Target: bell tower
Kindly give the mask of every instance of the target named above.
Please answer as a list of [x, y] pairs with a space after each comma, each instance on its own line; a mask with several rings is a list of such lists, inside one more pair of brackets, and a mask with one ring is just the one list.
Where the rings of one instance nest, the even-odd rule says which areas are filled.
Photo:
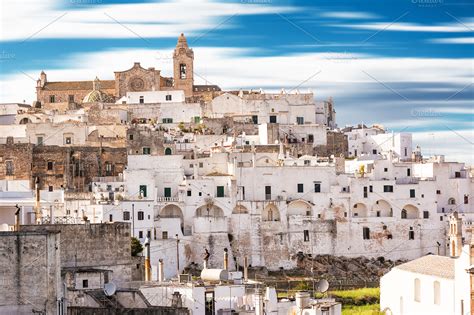
[[178, 90], [184, 90], [185, 96], [189, 97], [193, 95], [193, 86], [194, 82], [193, 73], [193, 65], [194, 55], [193, 50], [189, 48], [187, 42], [186, 38], [182, 32], [178, 39], [178, 41], [173, 55], [174, 77], [174, 88]]
[[457, 211], [454, 211], [450, 217], [449, 222], [449, 248], [451, 257], [459, 257], [461, 254], [463, 245], [462, 242], [462, 219], [458, 215]]

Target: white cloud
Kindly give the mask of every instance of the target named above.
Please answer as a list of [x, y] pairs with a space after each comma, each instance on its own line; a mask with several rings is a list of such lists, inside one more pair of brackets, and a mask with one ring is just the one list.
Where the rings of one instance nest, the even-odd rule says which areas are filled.
[[325, 12], [321, 14], [321, 16], [330, 18], [349, 19], [372, 19], [379, 18], [379, 16], [375, 14], [367, 12], [362, 12], [342, 11], [337, 11], [339, 12], [333, 11], [335, 12]]
[[456, 38], [446, 38], [430, 39], [429, 41], [434, 43], [447, 44], [474, 44], [474, 37], [460, 37]]
[[471, 32], [474, 27], [474, 22], [467, 22], [463, 23], [454, 23], [435, 25], [426, 25], [414, 23], [395, 22], [379, 22], [359, 24], [335, 24], [331, 26], [348, 28], [357, 29], [372, 30], [377, 31], [391, 31], [414, 32], [437, 32], [441, 33], [462, 32]]
[[[52, 0], [26, 0], [22, 1], [12, 0], [2, 0], [0, 5], [3, 13], [0, 25], [0, 40], [24, 40], [30, 38], [126, 38], [175, 37], [181, 32], [189, 34], [195, 34], [218, 27], [222, 28], [231, 25], [231, 19], [221, 25], [222, 21], [235, 15], [269, 14], [274, 13], [285, 13], [297, 10], [296, 8], [264, 4], [247, 4], [243, 2], [216, 2], [209, 0], [181, 0], [174, 2], [165, 2], [157, 3], [151, 2], [132, 4], [94, 5], [96, 0], [71, 0], [70, 4], [74, 9], [64, 9], [60, 7], [61, 2]], [[80, 4], [91, 4], [86, 6]]]

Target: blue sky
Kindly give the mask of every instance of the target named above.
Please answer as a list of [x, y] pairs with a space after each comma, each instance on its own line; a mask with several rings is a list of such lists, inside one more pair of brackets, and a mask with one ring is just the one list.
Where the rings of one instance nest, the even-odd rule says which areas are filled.
[[264, 0], [220, 1], [108, 1], [104, 0], [18, 1], [1, 1], [0, 58], [0, 102], [33, 102], [35, 81], [42, 69], [47, 72], [49, 80], [91, 80], [97, 75], [102, 79], [113, 79], [113, 71], [128, 69], [134, 61], [161, 69], [166, 76], [171, 74], [171, 52], [179, 33], [184, 32], [195, 52], [196, 83], [214, 83], [226, 89], [251, 88], [272, 91], [295, 88], [313, 91], [317, 100], [334, 98], [338, 124], [379, 123], [392, 130], [414, 133], [414, 145], [419, 144], [426, 154], [446, 154], [450, 160], [473, 162], [473, 95], [474, 3], [467, 1], [427, 0], [371, 1], [286, 1]]

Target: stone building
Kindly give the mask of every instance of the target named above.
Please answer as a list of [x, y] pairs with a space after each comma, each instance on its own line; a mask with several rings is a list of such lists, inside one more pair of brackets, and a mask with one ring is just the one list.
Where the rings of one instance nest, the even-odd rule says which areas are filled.
[[151, 67], [147, 69], [142, 67], [139, 62], [135, 62], [133, 66], [127, 70], [114, 72], [114, 80], [100, 80], [96, 78], [90, 81], [57, 81], [59, 82], [48, 81], [46, 73], [42, 71], [38, 80], [36, 88], [37, 96], [36, 107], [40, 107], [63, 110], [73, 108], [78, 104], [97, 102], [109, 103], [113, 103], [124, 96], [129, 92], [180, 90], [184, 91], [185, 96], [190, 99], [204, 99], [210, 101], [215, 94], [220, 92], [220, 87], [213, 85], [194, 85], [194, 55], [193, 50], [189, 48], [185, 35], [181, 34], [178, 39], [177, 43], [173, 56], [173, 77], [165, 77], [161, 76], [161, 71]]
[[13, 136], [7, 139], [6, 144], [0, 144], [0, 179], [19, 180], [19, 179], [28, 180], [32, 179], [31, 167], [33, 160], [33, 145], [28, 143], [14, 143]]

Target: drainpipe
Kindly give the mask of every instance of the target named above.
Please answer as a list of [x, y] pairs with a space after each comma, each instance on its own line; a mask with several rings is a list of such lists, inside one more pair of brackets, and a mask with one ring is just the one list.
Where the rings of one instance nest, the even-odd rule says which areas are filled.
[[15, 206], [17, 210], [16, 209], [15, 216], [15, 231], [18, 232], [20, 231], [20, 223], [21, 209], [18, 205], [17, 203]]
[[36, 177], [35, 182], [35, 222], [36, 224], [40, 224], [41, 219], [40, 198], [39, 179], [39, 177]]
[[248, 280], [248, 259], [246, 255], [244, 258], [244, 271], [243, 275], [244, 277], [244, 281], [247, 282]]

